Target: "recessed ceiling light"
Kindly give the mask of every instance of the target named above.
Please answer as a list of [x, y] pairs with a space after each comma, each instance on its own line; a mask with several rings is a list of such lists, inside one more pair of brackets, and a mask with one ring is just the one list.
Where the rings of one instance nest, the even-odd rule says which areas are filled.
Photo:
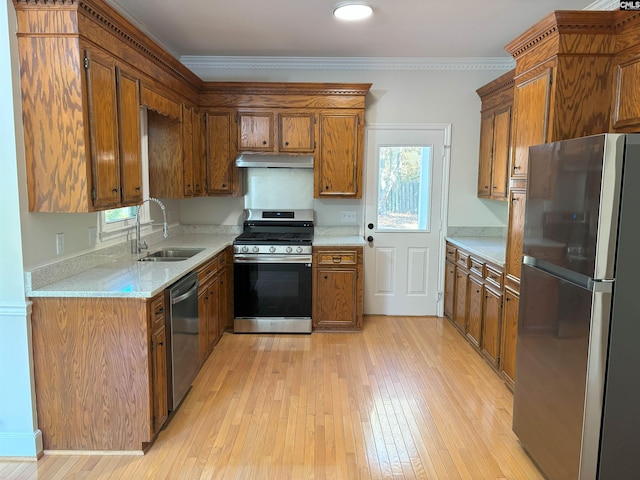
[[345, 20], [360, 20], [368, 17], [374, 12], [370, 6], [362, 4], [344, 4], [335, 8], [333, 12], [334, 16], [340, 19]]

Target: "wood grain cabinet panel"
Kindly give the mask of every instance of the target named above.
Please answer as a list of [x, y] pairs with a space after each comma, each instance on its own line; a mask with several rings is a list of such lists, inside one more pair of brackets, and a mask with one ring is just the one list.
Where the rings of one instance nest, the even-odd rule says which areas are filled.
[[480, 136], [478, 183], [478, 197], [506, 201], [507, 197], [508, 176], [511, 153], [511, 133], [514, 80], [515, 71], [512, 70], [477, 90], [482, 102]]
[[143, 181], [141, 152], [142, 148], [141, 141], [140, 108], [140, 80], [122, 68], [117, 68], [118, 104], [118, 115], [119, 123], [121, 176], [120, 174], [122, 204], [127, 205], [138, 204], [142, 202], [142, 189]]
[[253, 111], [238, 111], [237, 115], [238, 131], [238, 149], [241, 153], [245, 151], [272, 152], [275, 150], [275, 120], [273, 112]]
[[483, 311], [484, 301], [483, 284], [481, 280], [477, 279], [471, 274], [469, 277], [469, 300], [468, 317], [466, 333], [468, 340], [477, 347], [480, 347], [482, 339], [483, 329]]
[[282, 112], [278, 114], [278, 151], [289, 153], [313, 153], [315, 149], [315, 114], [312, 112]]
[[330, 247], [314, 247], [313, 276], [313, 309], [312, 318], [314, 330], [330, 330], [334, 331], [347, 330], [358, 330], [362, 328], [363, 305], [363, 252], [361, 247], [334, 249]]
[[150, 300], [130, 298], [34, 298], [32, 319], [34, 368], [39, 427], [42, 431], [44, 448], [48, 450], [94, 450], [141, 451], [153, 440], [167, 414], [166, 361], [162, 296]]
[[319, 144], [315, 159], [314, 174], [315, 198], [332, 197], [362, 198], [362, 165], [363, 131], [361, 119], [363, 111], [342, 111], [340, 112], [321, 112], [319, 116]]
[[241, 194], [242, 189], [240, 173], [234, 163], [235, 159], [235, 143], [233, 139], [235, 135], [235, 114], [234, 110], [223, 109], [206, 111], [205, 123], [206, 133], [206, 173], [207, 179], [206, 186], [207, 194], [211, 196], [236, 196]]
[[453, 262], [447, 261], [445, 265], [445, 280], [444, 303], [444, 315], [453, 321], [454, 308], [455, 302], [455, 265]]
[[467, 328], [468, 300], [468, 271], [456, 264], [455, 271], [455, 290], [456, 294], [455, 297], [454, 316], [453, 318], [455, 326], [465, 335]]
[[198, 109], [192, 106], [182, 104], [182, 142], [183, 164], [183, 173], [184, 197], [201, 196], [204, 192], [205, 183], [204, 164], [204, 154], [202, 138], [202, 126], [203, 120]]
[[482, 348], [482, 352], [494, 368], [498, 368], [500, 357], [501, 326], [502, 320], [502, 294], [490, 288], [484, 287], [484, 300], [482, 317], [483, 321], [482, 326], [482, 339], [481, 344]]
[[511, 285], [519, 285], [522, 257], [522, 249], [524, 230], [524, 218], [526, 203], [526, 190], [520, 190], [512, 189], [510, 193], [510, 202], [508, 216], [508, 224], [506, 249], [505, 273]]
[[515, 369], [518, 323], [519, 297], [517, 293], [505, 288], [504, 297], [503, 328], [502, 333], [500, 363], [500, 371], [502, 376], [512, 389], [515, 385], [516, 373]]

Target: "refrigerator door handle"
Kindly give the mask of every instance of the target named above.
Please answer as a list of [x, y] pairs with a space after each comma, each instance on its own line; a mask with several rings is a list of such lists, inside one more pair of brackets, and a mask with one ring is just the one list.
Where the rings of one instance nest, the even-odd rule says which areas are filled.
[[522, 264], [541, 272], [552, 276], [558, 279], [593, 292], [608, 293], [612, 293], [614, 280], [612, 279], [594, 279], [570, 270], [531, 256], [525, 255], [524, 254]]

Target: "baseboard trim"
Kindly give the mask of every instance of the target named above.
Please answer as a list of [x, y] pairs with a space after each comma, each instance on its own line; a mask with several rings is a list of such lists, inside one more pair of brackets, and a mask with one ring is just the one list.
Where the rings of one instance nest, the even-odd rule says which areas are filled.
[[91, 450], [44, 450], [44, 455], [55, 456], [143, 456], [145, 451], [113, 451]]

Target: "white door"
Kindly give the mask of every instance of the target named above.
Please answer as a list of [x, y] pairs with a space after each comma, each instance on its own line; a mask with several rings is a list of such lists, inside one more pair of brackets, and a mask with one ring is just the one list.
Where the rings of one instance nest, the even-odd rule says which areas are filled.
[[437, 315], [441, 309], [441, 283], [440, 252], [443, 244], [442, 223], [445, 216], [443, 196], [448, 167], [445, 145], [449, 145], [450, 125], [374, 125], [366, 129], [366, 149], [365, 237], [368, 241], [365, 251], [365, 282], [364, 311], [368, 314], [399, 315]]

